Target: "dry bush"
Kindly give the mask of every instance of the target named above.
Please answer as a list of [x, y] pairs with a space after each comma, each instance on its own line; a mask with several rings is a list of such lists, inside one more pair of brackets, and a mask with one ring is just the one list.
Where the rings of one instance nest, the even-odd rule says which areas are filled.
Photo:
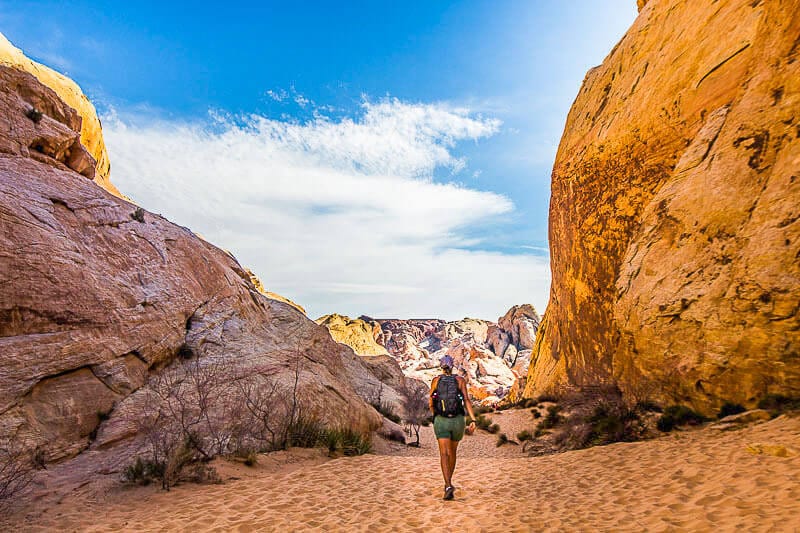
[[419, 434], [420, 428], [430, 416], [429, 397], [429, 393], [428, 389], [413, 382], [409, 382], [404, 385], [400, 391], [401, 395], [401, 404], [405, 413], [405, 419], [409, 426], [414, 429], [416, 441], [408, 445], [412, 446], [419, 447], [420, 443], [420, 438]]
[[35, 466], [32, 455], [13, 437], [0, 441], [0, 511], [4, 508], [32, 482], [35, 470]]
[[554, 443], [563, 450], [576, 449], [622, 441], [632, 441], [640, 439], [644, 432], [644, 427], [636, 410], [626, 403], [618, 387], [612, 385], [585, 388], [564, 398], [561, 403], [570, 414], [563, 421], [554, 439]]
[[[144, 440], [146, 452], [127, 468], [124, 474], [124, 479], [145, 483], [155, 479], [167, 490], [182, 478], [198, 480], [213, 480], [214, 476], [201, 464], [217, 456], [231, 454], [242, 457], [249, 457], [260, 451], [271, 451], [297, 445], [317, 446], [322, 425], [304, 416], [301, 402], [298, 396], [302, 362], [298, 353], [293, 366], [294, 379], [290, 387], [282, 385], [275, 370], [249, 368], [246, 373], [231, 362], [179, 357], [172, 366], [152, 376], [133, 416], [138, 430]], [[184, 475], [185, 468], [191, 465], [191, 472]]]

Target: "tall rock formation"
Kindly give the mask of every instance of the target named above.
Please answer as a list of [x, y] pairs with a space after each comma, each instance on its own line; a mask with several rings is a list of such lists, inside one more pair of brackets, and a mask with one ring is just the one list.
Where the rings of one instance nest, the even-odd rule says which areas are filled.
[[30, 73], [46, 86], [52, 89], [65, 103], [76, 111], [79, 117], [80, 141], [94, 159], [95, 163], [95, 172], [89, 177], [114, 195], [120, 196], [119, 190], [109, 180], [110, 164], [101, 129], [101, 124], [93, 105], [74, 81], [46, 66], [31, 60], [9, 42], [5, 36], [0, 33], [0, 64]]
[[627, 394], [688, 403], [708, 413], [725, 400], [751, 405], [767, 392], [800, 396], [800, 69], [800, 4], [798, 0], [703, 2], [652, 0], [638, 3], [641, 11], [633, 26], [600, 66], [589, 71], [569, 114], [553, 170], [550, 221], [552, 284], [549, 306], [533, 354], [525, 395], [600, 382], [617, 382]]
[[79, 140], [80, 119], [58, 94], [25, 70], [0, 65], [0, 440], [12, 437], [30, 449], [38, 448], [46, 462], [72, 457], [89, 447], [106, 449], [136, 438], [136, 403], [149, 396], [152, 377], [171, 371], [179, 355], [209, 365], [224, 363], [238, 374], [262, 372], [308, 399], [304, 413], [324, 419], [327, 424], [373, 429], [380, 425], [380, 416], [358, 395], [381, 384], [350, 348], [334, 342], [329, 333], [291, 305], [262, 296], [235, 258], [183, 228], [109, 193], [79, 173], [91, 158]]

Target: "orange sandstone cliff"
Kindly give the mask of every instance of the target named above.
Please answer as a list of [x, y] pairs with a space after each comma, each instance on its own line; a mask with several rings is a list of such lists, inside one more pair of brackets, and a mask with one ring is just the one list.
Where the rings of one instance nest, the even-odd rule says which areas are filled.
[[598, 383], [617, 383], [628, 395], [689, 404], [708, 413], [725, 400], [751, 405], [767, 392], [800, 396], [800, 72], [800, 0], [701, 2], [651, 0], [639, 3], [640, 13], [634, 24], [601, 65], [588, 72], [568, 117], [553, 170], [549, 233], [553, 279], [549, 305], [533, 352], [525, 396]]

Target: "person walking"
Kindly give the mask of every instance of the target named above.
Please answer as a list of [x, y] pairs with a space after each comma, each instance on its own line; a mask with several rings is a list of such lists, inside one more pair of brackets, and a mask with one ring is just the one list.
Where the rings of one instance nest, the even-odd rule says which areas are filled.
[[471, 420], [469, 431], [470, 435], [475, 429], [475, 418], [467, 389], [466, 379], [452, 374], [454, 362], [451, 356], [446, 355], [439, 360], [442, 374], [434, 378], [431, 385], [429, 400], [429, 406], [434, 415], [434, 432], [437, 439], [440, 456], [441, 467], [445, 484], [443, 500], [450, 500], [454, 499], [454, 488], [452, 484], [452, 477], [456, 464], [456, 457], [458, 445], [465, 433], [465, 408]]

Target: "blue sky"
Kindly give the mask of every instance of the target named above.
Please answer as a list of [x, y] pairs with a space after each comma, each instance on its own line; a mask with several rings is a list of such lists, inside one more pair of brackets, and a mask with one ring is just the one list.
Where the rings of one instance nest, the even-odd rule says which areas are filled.
[[513, 304], [530, 302], [543, 311], [548, 295], [547, 216], [550, 171], [566, 115], [587, 69], [600, 63], [637, 16], [634, 0], [541, 1], [228, 3], [194, 2], [0, 2], [0, 30], [29, 56], [73, 77], [96, 104], [102, 115], [112, 163], [112, 180], [137, 202], [203, 234], [257, 272], [269, 288], [305, 304], [311, 317], [330, 312], [379, 316], [496, 317]]

